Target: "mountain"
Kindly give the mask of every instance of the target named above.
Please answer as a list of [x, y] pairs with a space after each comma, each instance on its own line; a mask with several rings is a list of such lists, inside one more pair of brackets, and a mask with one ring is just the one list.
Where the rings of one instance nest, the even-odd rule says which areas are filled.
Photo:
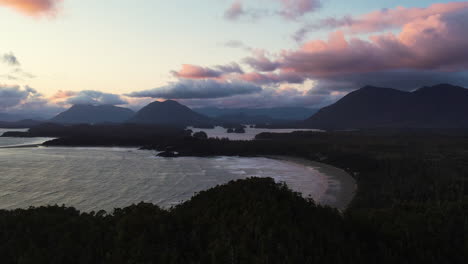
[[199, 113], [213, 118], [220, 118], [224, 116], [230, 116], [241, 115], [255, 117], [259, 117], [261, 116], [277, 120], [303, 120], [309, 117], [313, 114], [317, 112], [317, 109], [313, 109], [302, 107], [287, 107], [265, 108], [224, 108], [208, 107], [206, 108], [198, 108], [193, 110]]
[[349, 94], [334, 104], [320, 110], [314, 115], [305, 121], [308, 127], [331, 129], [383, 128], [468, 128], [468, 89], [461, 87], [448, 84], [440, 84], [429, 87], [424, 87], [412, 92], [407, 92], [389, 88], [384, 88], [369, 86], [360, 89]]
[[131, 118], [135, 114], [132, 110], [125, 108], [109, 105], [74, 105], [69, 109], [59, 114], [49, 121], [56, 123], [68, 124], [87, 123], [91, 124], [98, 123], [122, 123]]
[[205, 116], [195, 112], [189, 108], [175, 101], [169, 100], [164, 102], [160, 102], [156, 101], [146, 106], [136, 113], [129, 121], [130, 123], [145, 124], [155, 124], [188, 126], [195, 125], [193, 126], [206, 125], [211, 125], [215, 122], [213, 120]]

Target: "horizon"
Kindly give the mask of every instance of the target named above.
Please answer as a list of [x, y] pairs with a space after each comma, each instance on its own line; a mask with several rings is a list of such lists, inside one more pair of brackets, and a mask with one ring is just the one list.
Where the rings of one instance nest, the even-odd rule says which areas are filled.
[[468, 37], [463, 32], [468, 22], [468, 1], [421, 1], [411, 3], [395, 0], [378, 3], [368, 0], [353, 3], [337, 0], [262, 0], [261, 3], [247, 0], [180, 2], [145, 1], [136, 5], [124, 0], [112, 1], [32, 0], [4, 1], [0, 0], [0, 29], [6, 33], [0, 49], [0, 113], [21, 114], [35, 114], [42, 117], [55, 115], [75, 104], [114, 105], [137, 110], [150, 102], [171, 99], [193, 108], [213, 107], [224, 108], [251, 108], [304, 107], [317, 109], [332, 104], [347, 94], [366, 85], [385, 87], [408, 91], [441, 83], [449, 83], [463, 87], [468, 87], [467, 52]]

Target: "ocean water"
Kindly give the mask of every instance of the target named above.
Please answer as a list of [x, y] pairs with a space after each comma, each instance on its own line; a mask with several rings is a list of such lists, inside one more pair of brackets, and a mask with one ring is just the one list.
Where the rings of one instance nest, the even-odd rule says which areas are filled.
[[[12, 147], [14, 146], [18, 147], [19, 146], [25, 146], [32, 145], [41, 144], [46, 141], [53, 139], [51, 138], [20, 138], [4, 137], [0, 137], [0, 144], [0, 148]], [[4, 133], [10, 131], [21, 132], [25, 132], [29, 129], [4, 129], [0, 128], [0, 136]]]
[[212, 129], [202, 129], [198, 128], [188, 127], [188, 128], [195, 132], [203, 131], [207, 133], [208, 137], [213, 138], [228, 138], [231, 140], [253, 140], [256, 135], [264, 132], [279, 133], [290, 133], [296, 131], [311, 131], [320, 132], [323, 130], [313, 129], [272, 129], [252, 128], [248, 127], [244, 129], [246, 133], [239, 134], [235, 133], [227, 133], [227, 129], [220, 127], [216, 127]]
[[[331, 178], [320, 169], [289, 162], [266, 158], [218, 157], [210, 158], [187, 157], [181, 158], [168, 158], [156, 157], [156, 152], [127, 148], [79, 148], [57, 147], [20, 147], [18, 148], [0, 148], [0, 209], [27, 208], [31, 206], [54, 205], [54, 204], [72, 206], [84, 211], [94, 211], [103, 209], [109, 211], [115, 208], [124, 207], [141, 201], [154, 203], [167, 208], [189, 199], [196, 193], [233, 180], [256, 176], [273, 178], [278, 182], [286, 182], [290, 188], [301, 193], [306, 197], [312, 198], [319, 203], [333, 206], [333, 197], [327, 196], [326, 192], [330, 187], [337, 188]], [[18, 139], [0, 138], [0, 146], [10, 146], [14, 143], [20, 146], [29, 145], [33, 142], [38, 143], [47, 139]]]

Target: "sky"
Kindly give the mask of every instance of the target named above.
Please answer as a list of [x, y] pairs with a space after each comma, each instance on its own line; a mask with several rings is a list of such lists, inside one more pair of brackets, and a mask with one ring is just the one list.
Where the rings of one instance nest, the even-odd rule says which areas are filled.
[[410, 91], [426, 85], [449, 83], [468, 87], [468, 1], [440, 1], [301, 0], [7, 0], [0, 0], [0, 112], [28, 115], [51, 116], [74, 104], [110, 104], [137, 109], [154, 100], [174, 99], [191, 107], [255, 107], [300, 106], [315, 108], [326, 106], [354, 90], [366, 85], [389, 87]]

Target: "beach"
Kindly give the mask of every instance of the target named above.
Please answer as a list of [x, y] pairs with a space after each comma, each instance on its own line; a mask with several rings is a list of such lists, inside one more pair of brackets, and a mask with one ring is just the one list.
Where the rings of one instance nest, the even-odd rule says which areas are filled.
[[318, 171], [326, 177], [327, 183], [326, 189], [318, 199], [324, 203], [341, 211], [344, 211], [349, 205], [354, 197], [357, 190], [357, 185], [355, 179], [350, 174], [343, 170], [330, 165], [297, 157], [285, 156], [266, 156], [269, 158], [285, 161], [312, 168]]

